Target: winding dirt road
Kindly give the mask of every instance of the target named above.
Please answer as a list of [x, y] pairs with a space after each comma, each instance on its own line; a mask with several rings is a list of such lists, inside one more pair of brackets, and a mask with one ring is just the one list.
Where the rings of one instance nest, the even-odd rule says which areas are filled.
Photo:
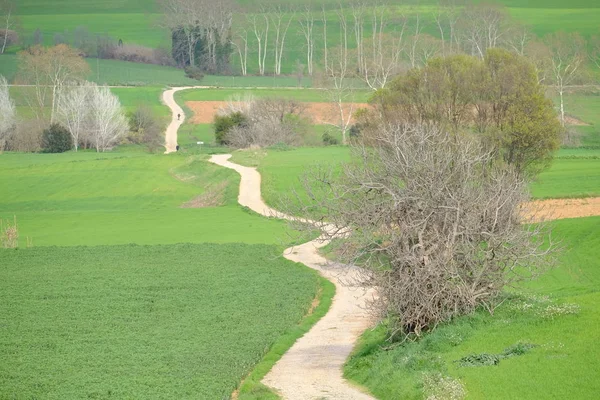
[[[296, 342], [276, 364], [263, 380], [263, 383], [275, 389], [286, 399], [293, 400], [328, 399], [365, 400], [374, 398], [351, 386], [342, 376], [342, 367], [353, 348], [358, 338], [372, 323], [365, 306], [366, 301], [372, 293], [351, 285], [359, 273], [358, 268], [332, 264], [318, 254], [318, 249], [326, 245], [327, 241], [318, 239], [286, 250], [283, 256], [291, 261], [303, 263], [334, 283], [336, 287], [336, 293], [329, 311], [311, 330]], [[261, 198], [261, 177], [255, 168], [246, 167], [228, 161], [231, 155], [213, 155], [210, 161], [218, 165], [235, 170], [240, 174], [241, 178], [238, 202], [263, 215], [286, 219], [290, 217], [268, 207]]]

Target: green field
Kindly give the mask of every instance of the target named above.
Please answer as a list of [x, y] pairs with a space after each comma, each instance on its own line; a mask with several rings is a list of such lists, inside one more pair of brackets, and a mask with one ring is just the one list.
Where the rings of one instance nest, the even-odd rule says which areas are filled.
[[[139, 152], [123, 151], [100, 154], [90, 152], [68, 153], [57, 155], [33, 154], [5, 154], [0, 157], [0, 187], [9, 188], [0, 195], [0, 217], [9, 218], [16, 214], [19, 224], [22, 238], [29, 237], [35, 246], [59, 245], [64, 246], [83, 245], [146, 244], [166, 244], [186, 242], [199, 243], [224, 243], [239, 242], [283, 245], [291, 240], [287, 235], [288, 230], [283, 222], [264, 218], [244, 210], [238, 206], [236, 201], [239, 176], [234, 172], [206, 163], [207, 155], [193, 155], [177, 154], [167, 157]], [[221, 205], [196, 208], [181, 208], [195, 201], [202, 203]]]
[[316, 272], [275, 256], [280, 250], [275, 246], [235, 244], [181, 244], [153, 246], [44, 247], [0, 251], [0, 398], [186, 398], [227, 399], [279, 336], [290, 332], [307, 311], [319, 285]]
[[[258, 166], [258, 170], [262, 173], [265, 178], [262, 184], [263, 196], [268, 204], [275, 205], [280, 197], [292, 189], [301, 189], [300, 180], [307, 168], [314, 165], [327, 165], [334, 166], [350, 160], [350, 150], [345, 147], [322, 147], [320, 148], [301, 148], [285, 151], [270, 150], [266, 151], [243, 151], [235, 152], [233, 160], [244, 165]], [[542, 173], [531, 186], [531, 193], [534, 198], [555, 198], [600, 196], [600, 150], [570, 149], [558, 153], [565, 152], [563, 156], [555, 159], [551, 167]]]
[[[348, 361], [345, 371], [346, 377], [366, 386], [380, 399], [423, 399], [423, 375], [439, 373], [462, 381], [469, 399], [544, 399], [567, 398], [593, 399], [600, 390], [600, 382], [596, 379], [600, 374], [600, 349], [597, 345], [597, 328], [600, 323], [600, 259], [598, 255], [600, 232], [600, 217], [587, 218], [557, 221], [553, 223], [554, 235], [562, 241], [566, 249], [561, 257], [559, 266], [536, 281], [521, 285], [513, 293], [491, 316], [483, 310], [441, 326], [433, 333], [416, 342], [410, 342], [390, 347], [385, 340], [385, 332], [382, 326], [373, 331], [366, 332], [353, 357]], [[536, 346], [526, 354], [502, 360], [498, 365], [461, 367], [457, 360], [469, 355], [482, 354], [499, 354], [518, 343], [528, 343]]]

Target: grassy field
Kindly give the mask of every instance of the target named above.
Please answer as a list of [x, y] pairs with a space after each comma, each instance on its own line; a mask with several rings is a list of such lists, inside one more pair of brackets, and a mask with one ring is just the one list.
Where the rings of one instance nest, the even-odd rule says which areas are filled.
[[316, 272], [273, 255], [280, 251], [276, 246], [233, 244], [180, 244], [167, 246], [40, 247], [15, 251], [0, 249], [0, 398], [189, 398], [226, 399], [282, 334], [290, 335], [307, 311], [318, 290], [319, 282]]
[[[235, 152], [233, 160], [245, 165], [257, 166], [265, 178], [262, 183], [263, 195], [267, 203], [275, 205], [279, 197], [294, 188], [300, 189], [300, 179], [306, 169], [312, 165], [338, 165], [350, 159], [350, 149], [345, 147], [321, 147], [319, 148], [299, 148], [287, 151], [270, 150], [266, 151], [243, 151]], [[600, 150], [572, 149], [561, 150], [549, 169], [543, 172], [531, 186], [532, 196], [536, 198], [555, 198], [600, 196]]]
[[288, 230], [283, 222], [263, 218], [239, 207], [236, 200], [239, 177], [235, 172], [206, 163], [206, 155], [175, 154], [168, 157], [129, 151], [101, 154], [90, 152], [68, 153], [60, 155], [30, 154], [5, 154], [0, 157], [0, 186], [11, 190], [3, 191], [0, 197], [0, 216], [7, 219], [17, 215], [22, 238], [31, 237], [35, 246], [59, 245], [63, 246], [82, 245], [145, 244], [167, 244], [184, 242], [203, 243], [224, 243], [239, 242], [283, 245], [292, 240], [287, 234]]
[[[600, 323], [598, 304], [600, 300], [600, 217], [554, 221], [554, 234], [563, 241], [566, 250], [561, 257], [559, 267], [543, 276], [540, 280], [521, 285], [491, 316], [483, 310], [439, 327], [433, 334], [426, 335], [422, 340], [388, 347], [383, 326], [365, 334], [353, 357], [348, 362], [345, 371], [347, 377], [366, 386], [380, 399], [423, 399], [423, 376], [439, 374], [460, 380], [469, 399], [544, 399], [567, 398], [593, 399], [600, 390], [600, 383], [597, 379], [600, 373], [600, 349], [597, 345], [597, 328]], [[500, 354], [518, 343], [531, 344], [536, 346], [525, 354], [501, 360], [498, 365], [484, 366], [462, 366], [456, 361], [468, 355], [487, 354]]]

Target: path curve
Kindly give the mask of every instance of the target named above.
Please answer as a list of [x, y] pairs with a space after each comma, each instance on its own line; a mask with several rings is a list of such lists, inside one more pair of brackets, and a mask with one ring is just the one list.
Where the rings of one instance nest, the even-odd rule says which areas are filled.
[[[177, 141], [177, 133], [179, 128], [185, 120], [185, 114], [182, 108], [178, 105], [174, 99], [174, 94], [179, 91], [190, 89], [207, 89], [207, 86], [191, 86], [187, 87], [178, 87], [169, 89], [163, 92], [162, 97], [163, 102], [172, 110], [172, 119], [165, 133], [165, 154], [171, 153], [176, 151]], [[178, 113], [181, 116], [178, 120]]]
[[[374, 398], [351, 386], [342, 376], [342, 368], [359, 337], [373, 322], [366, 308], [366, 301], [374, 292], [349, 285], [358, 277], [359, 268], [330, 263], [318, 254], [318, 250], [329, 242], [320, 238], [285, 250], [284, 257], [292, 261], [302, 263], [315, 270], [335, 284], [336, 292], [330, 310], [316, 325], [290, 348], [263, 379], [263, 383], [273, 388], [287, 400], [335, 399], [355, 400], [374, 400]], [[210, 161], [218, 165], [235, 170], [240, 174], [241, 178], [238, 202], [260, 214], [286, 219], [290, 217], [267, 206], [261, 198], [261, 177], [255, 168], [242, 166], [228, 161], [231, 155], [213, 155]]]

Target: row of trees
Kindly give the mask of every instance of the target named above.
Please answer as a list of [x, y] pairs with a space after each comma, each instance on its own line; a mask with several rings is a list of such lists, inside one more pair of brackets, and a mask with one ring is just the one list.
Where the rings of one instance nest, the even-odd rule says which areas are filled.
[[[586, 49], [579, 35], [551, 35], [540, 41], [526, 27], [512, 20], [504, 6], [455, 0], [442, 0], [433, 13], [433, 19], [421, 16], [413, 10], [403, 13], [403, 8], [381, 1], [357, 0], [333, 10], [323, 7], [319, 12], [307, 5], [304, 9], [262, 6], [259, 13], [247, 14], [245, 23], [234, 31], [231, 38], [240, 62], [242, 75], [248, 74], [249, 57], [254, 57], [258, 69], [257, 73], [262, 75], [267, 72], [268, 54], [274, 75], [282, 74], [282, 61], [289, 27], [304, 38], [303, 53], [307, 71], [310, 76], [319, 70], [331, 74], [341, 64], [352, 71], [354, 75], [362, 78], [374, 89], [383, 87], [389, 79], [399, 71], [425, 64], [432, 57], [460, 53], [465, 53], [483, 58], [487, 49], [500, 47], [508, 49], [522, 55], [526, 54], [539, 63], [541, 76], [552, 70], [556, 56], [564, 58], [563, 46], [567, 46], [584, 62], [586, 58]], [[600, 48], [600, 39], [594, 37], [592, 47]], [[598, 61], [600, 56], [596, 54], [590, 56]], [[436, 37], [424, 32], [437, 32]], [[321, 49], [320, 55], [315, 53], [317, 47]], [[293, 49], [296, 54], [299, 49]]]
[[[61, 131], [60, 126], [64, 127], [70, 136], [69, 147], [72, 145], [76, 152], [80, 146], [94, 147], [99, 153], [110, 149], [129, 133], [129, 126], [118, 99], [107, 87], [100, 87], [93, 83], [83, 81], [81, 82], [70, 82], [68, 86], [63, 85], [56, 95], [56, 102], [52, 111], [53, 119], [49, 120], [43, 117], [38, 117], [37, 122], [41, 128], [50, 124], [51, 129], [45, 131], [58, 138]], [[19, 135], [24, 132], [18, 129], [19, 122], [16, 116], [14, 101], [10, 98], [8, 86], [4, 77], [0, 76], [0, 149], [24, 150], [19, 147], [20, 140]], [[54, 146], [56, 141], [52, 140], [46, 140], [50, 147]], [[31, 129], [31, 124], [25, 124], [25, 129]]]

